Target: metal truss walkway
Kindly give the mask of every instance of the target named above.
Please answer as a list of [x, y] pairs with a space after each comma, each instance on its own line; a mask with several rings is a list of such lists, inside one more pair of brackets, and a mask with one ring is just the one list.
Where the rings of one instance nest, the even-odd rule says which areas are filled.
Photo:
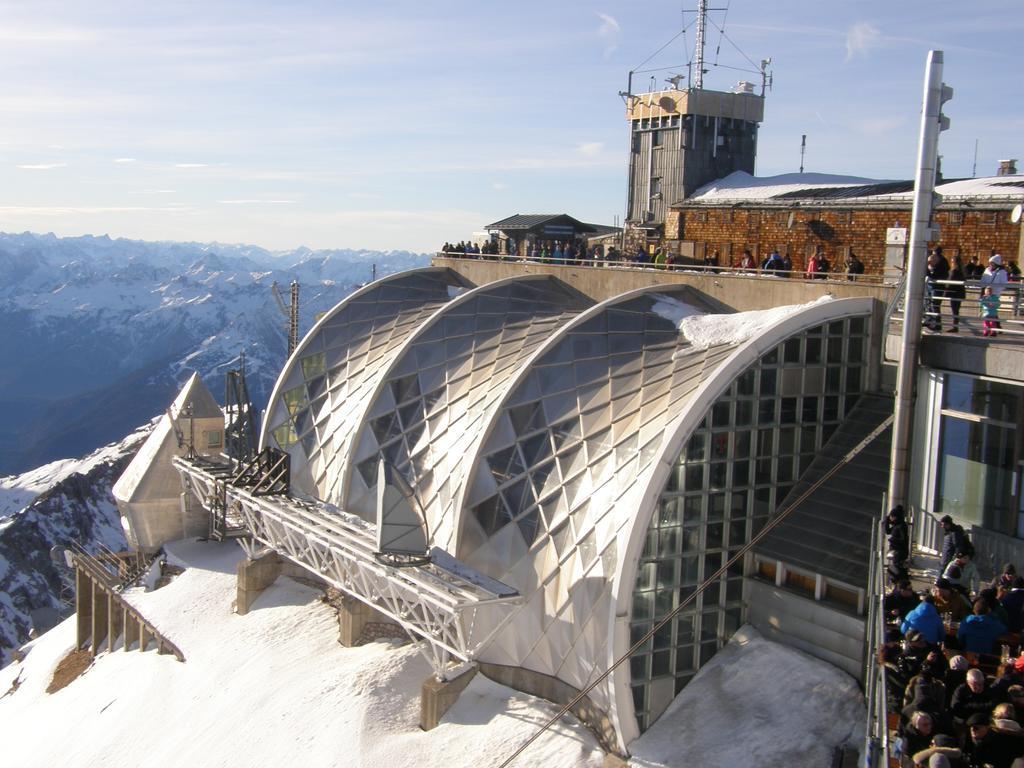
[[[442, 550], [434, 548], [428, 563], [410, 567], [397, 567], [381, 563], [376, 557], [375, 525], [330, 505], [293, 498], [257, 482], [239, 486], [231, 481], [244, 475], [244, 468], [199, 458], [177, 457], [172, 461], [186, 488], [212, 516], [226, 536], [245, 535], [294, 562], [402, 626], [419, 645], [439, 679], [447, 679], [453, 657], [464, 662], [472, 661], [506, 623], [521, 597], [515, 590], [470, 568]], [[251, 556], [258, 547], [241, 540]]]

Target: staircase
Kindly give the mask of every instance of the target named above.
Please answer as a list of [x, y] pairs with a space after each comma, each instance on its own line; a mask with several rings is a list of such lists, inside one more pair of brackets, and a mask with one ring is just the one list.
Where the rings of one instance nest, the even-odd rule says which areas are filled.
[[[757, 552], [853, 586], [867, 586], [873, 523], [877, 521], [883, 496], [887, 488], [890, 462], [891, 430], [889, 426], [832, 478], [814, 492], [757, 547]], [[805, 492], [893, 413], [893, 399], [888, 394], [864, 394], [845, 421], [831, 437], [779, 507], [783, 508]]]

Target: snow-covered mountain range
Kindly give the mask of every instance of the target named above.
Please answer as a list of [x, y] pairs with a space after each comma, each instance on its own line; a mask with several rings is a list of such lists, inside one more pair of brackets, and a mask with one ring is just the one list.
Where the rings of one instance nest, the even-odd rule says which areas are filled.
[[290, 281], [300, 281], [300, 331], [307, 331], [317, 313], [327, 310], [357, 286], [370, 280], [374, 264], [379, 276], [428, 263], [425, 255], [402, 251], [378, 252], [349, 250], [270, 252], [254, 246], [115, 240], [105, 237], [62, 238], [27, 233], [0, 235], [0, 355], [0, 418], [8, 438], [0, 447], [0, 476], [18, 473], [57, 459], [81, 455], [118, 439], [163, 411], [188, 375], [197, 370], [215, 395], [222, 396], [224, 372], [238, 366], [239, 355], [244, 350], [250, 393], [258, 408], [264, 405], [286, 353], [285, 321], [269, 289], [276, 280], [287, 298]]

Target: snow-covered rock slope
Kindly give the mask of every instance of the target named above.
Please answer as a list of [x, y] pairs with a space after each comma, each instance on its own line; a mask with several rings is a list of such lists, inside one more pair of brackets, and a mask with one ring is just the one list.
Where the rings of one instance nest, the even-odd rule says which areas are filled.
[[62, 578], [59, 566], [51, 561], [49, 551], [54, 545], [69, 546], [73, 540], [93, 552], [100, 545], [119, 552], [126, 547], [125, 537], [110, 489], [153, 426], [148, 425], [120, 441], [99, 449], [83, 459], [58, 461], [24, 474], [0, 479], [0, 667], [8, 661], [10, 650], [27, 640], [32, 625], [30, 613], [42, 609], [59, 610]]

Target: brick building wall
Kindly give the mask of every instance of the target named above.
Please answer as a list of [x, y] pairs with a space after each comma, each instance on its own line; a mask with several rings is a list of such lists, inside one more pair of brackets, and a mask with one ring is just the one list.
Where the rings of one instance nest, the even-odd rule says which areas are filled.
[[[738, 264], [743, 250], [748, 248], [760, 262], [776, 247], [782, 255], [789, 254], [795, 271], [804, 269], [811, 254], [821, 245], [834, 270], [841, 270], [851, 247], [863, 264], [867, 274], [881, 274], [884, 268], [887, 227], [910, 227], [911, 209], [853, 208], [768, 207], [750, 208], [696, 206], [672, 208], [667, 214], [665, 225], [666, 246], [674, 252], [700, 259], [718, 249], [722, 266]], [[1010, 261], [1017, 260], [1021, 247], [1021, 225], [1011, 222], [1009, 209], [986, 210], [975, 207], [969, 210], [939, 210], [934, 218], [941, 228], [940, 242], [948, 259], [959, 252], [964, 262], [977, 253], [983, 264], [994, 250]]]

